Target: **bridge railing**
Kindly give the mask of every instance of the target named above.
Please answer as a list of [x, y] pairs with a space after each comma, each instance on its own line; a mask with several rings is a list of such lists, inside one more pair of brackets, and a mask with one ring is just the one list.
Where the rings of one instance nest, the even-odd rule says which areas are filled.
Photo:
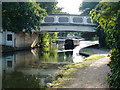
[[69, 24], [67, 23], [72, 24], [78, 24], [91, 25], [95, 25], [95, 23], [92, 23], [90, 17], [91, 16], [87, 16], [75, 15], [50, 15], [46, 17], [44, 17], [44, 20], [40, 23], [44, 23], [42, 24], [47, 23], [51, 23], [56, 24], [54, 23], [61, 24]]

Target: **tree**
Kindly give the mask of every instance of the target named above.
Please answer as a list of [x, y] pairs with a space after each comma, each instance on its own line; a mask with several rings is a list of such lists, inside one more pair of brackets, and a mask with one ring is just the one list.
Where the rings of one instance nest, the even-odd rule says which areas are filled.
[[[80, 6], [79, 10], [83, 11], [83, 13], [81, 15], [90, 15], [90, 11], [95, 8], [99, 2], [84, 2], [84, 0], [83, 0], [82, 4]], [[103, 29], [101, 27], [99, 27], [99, 24], [97, 23], [98, 25], [97, 26], [98, 27], [98, 30], [96, 31], [97, 36], [99, 37], [99, 45], [100, 47], [108, 48], [107, 44], [106, 44], [106, 41], [105, 38], [106, 38], [106, 33], [104, 33]], [[89, 33], [82, 33], [82, 36], [87, 39], [88, 38], [89, 39], [89, 38], [94, 38], [95, 35], [94, 34], [91, 35]], [[95, 21], [95, 20], [94, 20]], [[88, 34], [88, 35], [87, 35]], [[88, 36], [88, 37], [87, 37]]]
[[120, 1], [118, 2], [100, 2], [95, 9], [91, 11], [91, 14], [92, 22], [95, 18], [97, 21], [104, 30], [106, 33], [107, 37], [107, 41], [109, 45], [111, 50], [112, 50], [110, 58], [111, 60], [110, 64], [111, 72], [113, 74], [108, 74], [108, 76], [107, 80], [110, 84], [110, 87], [113, 88], [120, 88]]
[[3, 20], [2, 22], [3, 30], [6, 30], [14, 32], [20, 32], [24, 30], [26, 31], [24, 32], [32, 32], [32, 30], [40, 30], [39, 25], [40, 25], [40, 21], [44, 19], [42, 18], [48, 14], [46, 13], [45, 9], [40, 8], [40, 6], [35, 2], [3, 2], [2, 11], [2, 20]]
[[[58, 2], [39, 2], [41, 8], [45, 9], [48, 15], [49, 14], [65, 14], [67, 12], [62, 12], [62, 9], [64, 8], [58, 7], [57, 6]], [[37, 1], [37, 3], [38, 3], [38, 2]]]
[[93, 40], [94, 37], [96, 37], [96, 33], [90, 32], [82, 32], [81, 35], [82, 38], [85, 38], [85, 40]]
[[97, 31], [97, 35], [99, 38], [99, 47], [102, 48], [100, 47], [105, 48], [109, 49], [109, 45], [107, 43], [106, 37], [106, 33], [105, 33], [103, 28], [99, 26], [101, 25], [98, 24], [98, 27], [96, 33]]
[[[57, 7], [57, 2], [43, 2], [39, 3], [33, 2], [3, 2], [2, 15], [2, 21], [3, 19], [2, 24], [4, 32], [5, 30], [15, 32], [24, 32], [22, 31], [32, 33], [32, 30], [40, 30], [40, 27], [41, 19], [42, 21], [44, 17], [48, 15], [46, 14], [62, 13], [62, 8]], [[42, 43], [47, 46], [48, 46], [48, 43], [54, 42], [57, 37], [57, 33], [50, 33], [46, 34], [43, 35], [42, 33], [40, 37], [40, 44]]]
[[[66, 12], [62, 12], [62, 8], [61, 7], [57, 7], [58, 2], [37, 2], [40, 6], [42, 8], [46, 10], [47, 14], [63, 14]], [[39, 35], [39, 43], [41, 48], [44, 46], [49, 46], [51, 43], [56, 41], [57, 36], [58, 32], [54, 33], [50, 33], [42, 34]]]
[[84, 12], [80, 15], [89, 15], [90, 11], [95, 8], [95, 6], [100, 2], [84, 2], [84, 0], [83, 1], [81, 5], [80, 3], [79, 11], [83, 11]]
[[[83, 11], [81, 15], [89, 15], [91, 10], [95, 8], [95, 6], [99, 3], [97, 2], [84, 2], [84, 0], [83, 1], [80, 5], [79, 10], [82, 11]], [[85, 38], [87, 40], [92, 40], [93, 37], [95, 37], [96, 33], [84, 32], [86, 33], [81, 33], [81, 37]]]

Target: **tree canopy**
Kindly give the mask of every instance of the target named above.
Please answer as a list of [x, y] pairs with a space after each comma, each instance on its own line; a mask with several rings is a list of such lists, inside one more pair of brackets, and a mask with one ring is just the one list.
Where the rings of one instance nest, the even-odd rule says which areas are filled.
[[[2, 7], [2, 27], [4, 31], [7, 30], [7, 31], [18, 32], [30, 32], [31, 34], [32, 30], [40, 30], [40, 24], [44, 17], [48, 15], [49, 14], [62, 14], [66, 12], [62, 12], [62, 8], [58, 7], [57, 6], [58, 3], [56, 2], [3, 2]], [[55, 41], [57, 37], [57, 33], [48, 33], [44, 34], [41, 34], [39, 37], [39, 43], [44, 46], [48, 46], [50, 43]]]
[[[90, 15], [90, 11], [96, 7], [98, 3], [99, 5], [99, 2], [86, 2], [83, 0], [83, 1], [80, 6], [79, 10], [83, 12], [82, 13], [81, 15]], [[99, 28], [99, 23], [97, 23], [98, 27], [98, 30], [97, 28], [96, 33], [99, 38], [99, 46], [105, 48], [103, 47], [108, 48], [109, 48], [107, 44], [105, 39], [106, 35], [106, 32], [105, 34], [103, 30], [100, 26]], [[91, 39], [89, 38], [95, 38], [95, 34], [83, 33], [81, 33], [82, 36], [87, 39], [87, 38]], [[94, 21], [96, 21], [95, 19]]]
[[[45, 9], [48, 15], [49, 14], [65, 14], [67, 12], [62, 12], [62, 9], [64, 8], [58, 7], [57, 6], [58, 2], [39, 2], [41, 8]], [[38, 3], [38, 2], [37, 1], [37, 3]]]
[[83, 1], [80, 5], [79, 10], [80, 11], [82, 11], [82, 14], [80, 15], [89, 15], [90, 11], [95, 8], [95, 6], [100, 2], [84, 2], [84, 0]]
[[36, 2], [3, 2], [2, 7], [2, 22], [3, 30], [6, 30], [15, 32], [19, 32], [25, 30], [27, 32], [31, 32], [33, 30], [39, 30], [40, 28], [39, 29], [40, 22], [43, 18], [43, 17], [47, 15], [46, 10], [41, 8]]
[[111, 74], [108, 74], [108, 76], [107, 80], [110, 84], [110, 87], [113, 88], [120, 88], [120, 1], [118, 2], [100, 2], [95, 9], [91, 11], [91, 14], [92, 22], [95, 18], [97, 21], [104, 30], [106, 32], [107, 36], [107, 40], [111, 50], [112, 50], [110, 58], [111, 59], [110, 66], [111, 70]]

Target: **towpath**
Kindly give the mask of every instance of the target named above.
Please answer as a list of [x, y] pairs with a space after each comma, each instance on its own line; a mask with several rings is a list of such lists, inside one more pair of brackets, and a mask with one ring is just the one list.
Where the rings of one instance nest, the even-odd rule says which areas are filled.
[[105, 52], [100, 50], [95, 49], [93, 50], [99, 53], [97, 54], [101, 54], [105, 55], [105, 57], [100, 59], [93, 63], [88, 67], [81, 69], [79, 69], [75, 75], [72, 77], [76, 79], [72, 81], [69, 81], [69, 84], [62, 87], [63, 88], [109, 88], [109, 86], [106, 80], [106, 78], [109, 71], [110, 73], [110, 68], [106, 65], [108, 64], [110, 60], [109, 61], [109, 57], [106, 56], [110, 53], [109, 52]]

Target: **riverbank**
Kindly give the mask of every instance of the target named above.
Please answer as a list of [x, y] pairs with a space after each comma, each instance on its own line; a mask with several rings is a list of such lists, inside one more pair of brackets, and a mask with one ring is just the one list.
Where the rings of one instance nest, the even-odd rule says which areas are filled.
[[87, 48], [82, 48], [80, 51], [80, 53], [84, 53], [88, 55], [94, 55], [99, 54], [97, 55], [101, 54], [105, 54], [103, 55], [109, 54], [110, 50], [108, 49], [103, 48], [99, 48], [98, 45], [92, 45], [94, 46], [85, 47]]
[[54, 77], [55, 81], [53, 81], [51, 85], [51, 83], [48, 83], [47, 87], [60, 88], [107, 88], [110, 86], [107, 83], [106, 79], [107, 75], [107, 74], [109, 71], [109, 67], [106, 65], [108, 64], [110, 60], [108, 59], [110, 58], [106, 56], [110, 53], [107, 51], [106, 51], [98, 49], [94, 48], [96, 49], [91, 48], [91, 50], [89, 47], [90, 50], [95, 52], [94, 55], [92, 55], [84, 60], [83, 62], [79, 63], [70, 64], [65, 66], [58, 72], [56, 74]]
[[19, 48], [15, 48], [11, 46], [2, 45], [1, 47], [0, 45], [1, 48], [0, 53], [9, 53], [19, 51], [30, 50], [31, 48], [32, 47]]

